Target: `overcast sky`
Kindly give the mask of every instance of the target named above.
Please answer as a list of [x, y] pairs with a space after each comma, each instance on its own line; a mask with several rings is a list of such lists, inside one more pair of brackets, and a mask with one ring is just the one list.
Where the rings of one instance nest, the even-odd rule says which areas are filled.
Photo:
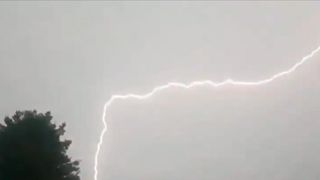
[[[81, 161], [81, 177], [85, 180], [93, 178], [93, 159], [99, 135], [102, 129], [101, 117], [104, 103], [113, 94], [133, 92], [138, 93], [147, 92], [155, 86], [172, 81], [186, 82], [204, 79], [220, 81], [229, 77], [240, 80], [260, 80], [287, 69], [320, 44], [320, 2], [271, 3], [261, 2], [152, 2], [0, 2], [0, 117], [11, 115], [17, 110], [26, 110], [51, 111], [56, 122], [67, 122], [67, 137], [74, 140], [69, 154]], [[320, 176], [320, 139], [320, 80], [320, 56], [319, 54], [292, 74], [270, 84], [258, 87], [243, 87], [229, 86], [217, 89], [205, 87], [190, 90], [170, 89], [145, 101], [117, 101], [111, 108], [112, 119], [108, 119], [110, 128], [100, 155], [100, 180], [161, 180], [194, 179], [215, 180], [318, 180]]]

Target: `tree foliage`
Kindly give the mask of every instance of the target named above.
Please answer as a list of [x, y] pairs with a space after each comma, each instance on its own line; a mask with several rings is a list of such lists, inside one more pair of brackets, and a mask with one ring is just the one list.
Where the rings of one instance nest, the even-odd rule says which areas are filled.
[[65, 123], [58, 126], [51, 122], [52, 118], [50, 111], [44, 114], [33, 111], [17, 111], [11, 118], [7, 116], [4, 120], [4, 124], [0, 124], [0, 180], [79, 180], [79, 161], [72, 161], [70, 157], [66, 154], [71, 142], [70, 140], [61, 140], [61, 136], [65, 133]]

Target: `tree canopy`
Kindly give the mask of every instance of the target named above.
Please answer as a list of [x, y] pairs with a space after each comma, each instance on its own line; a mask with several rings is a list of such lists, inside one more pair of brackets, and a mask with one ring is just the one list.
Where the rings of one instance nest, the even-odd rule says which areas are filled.
[[61, 136], [65, 133], [65, 123], [58, 126], [53, 123], [51, 114], [48, 112], [44, 114], [33, 111], [18, 111], [11, 117], [5, 117], [4, 124], [0, 124], [0, 180], [79, 180], [79, 161], [74, 161], [66, 154], [71, 142], [70, 140], [61, 140]]

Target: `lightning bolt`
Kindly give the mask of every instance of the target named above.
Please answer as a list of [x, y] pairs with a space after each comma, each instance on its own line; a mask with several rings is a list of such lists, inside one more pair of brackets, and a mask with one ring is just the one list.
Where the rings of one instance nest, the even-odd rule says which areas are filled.
[[104, 105], [102, 117], [103, 129], [100, 134], [99, 141], [97, 145], [97, 149], [95, 153], [94, 162], [94, 180], [98, 180], [98, 161], [101, 148], [104, 140], [104, 136], [108, 129], [107, 122], [106, 123], [107, 112], [109, 108], [116, 100], [120, 100], [133, 99], [142, 100], [147, 99], [160, 92], [166, 89], [175, 87], [179, 88], [188, 89], [202, 86], [206, 86], [219, 87], [227, 85], [252, 86], [257, 86], [270, 83], [275, 80], [292, 73], [299, 67], [310, 59], [320, 51], [320, 45], [310, 53], [302, 58], [302, 59], [287, 70], [281, 72], [273, 75], [268, 78], [262, 80], [256, 81], [240, 81], [234, 80], [230, 78], [220, 82], [214, 82], [210, 80], [195, 81], [188, 83], [174, 82], [170, 82], [164, 85], [158, 86], [154, 88], [150, 91], [144, 94], [132, 94], [132, 93], [121, 95], [116, 94], [111, 96], [111, 97]]

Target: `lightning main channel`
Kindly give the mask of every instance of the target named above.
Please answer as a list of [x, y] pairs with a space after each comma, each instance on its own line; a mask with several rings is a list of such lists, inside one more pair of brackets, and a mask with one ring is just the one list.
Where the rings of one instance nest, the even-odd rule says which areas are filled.
[[158, 86], [154, 88], [150, 91], [144, 94], [135, 94], [131, 93], [122, 95], [118, 95], [116, 94], [111, 96], [111, 97], [104, 105], [102, 117], [103, 128], [100, 134], [99, 141], [97, 145], [97, 149], [95, 153], [94, 162], [94, 180], [98, 180], [98, 161], [101, 148], [104, 140], [104, 136], [108, 129], [106, 118], [107, 116], [107, 112], [112, 103], [118, 100], [134, 99], [141, 100], [147, 99], [160, 92], [166, 89], [172, 88], [176, 87], [177, 88], [189, 89], [201, 86], [206, 86], [219, 87], [227, 85], [250, 86], [257, 86], [270, 83], [275, 80], [294, 72], [298, 68], [310, 59], [320, 51], [320, 45], [318, 47], [305, 56], [298, 62], [290, 68], [286, 70], [273, 75], [268, 78], [262, 80], [256, 81], [240, 81], [234, 80], [230, 78], [220, 82], [214, 82], [210, 80], [205, 80], [195, 81], [188, 83], [174, 82], [170, 82], [164, 85]]

